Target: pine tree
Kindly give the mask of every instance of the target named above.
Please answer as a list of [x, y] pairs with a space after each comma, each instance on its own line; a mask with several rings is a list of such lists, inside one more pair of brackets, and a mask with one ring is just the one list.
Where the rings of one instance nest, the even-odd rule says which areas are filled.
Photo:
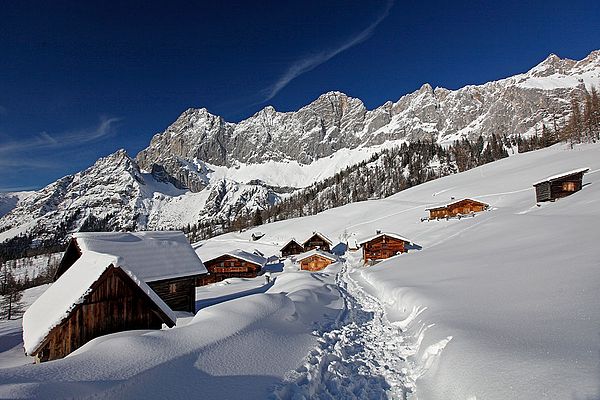
[[14, 284], [0, 299], [0, 319], [7, 319], [9, 320], [19, 316], [23, 313], [22, 291]]

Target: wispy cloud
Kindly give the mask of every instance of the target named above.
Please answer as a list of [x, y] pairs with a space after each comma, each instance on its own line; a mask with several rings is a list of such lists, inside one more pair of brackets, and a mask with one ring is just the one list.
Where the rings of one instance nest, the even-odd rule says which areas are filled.
[[309, 56], [296, 62], [290, 66], [280, 78], [271, 85], [263, 90], [264, 97], [263, 101], [268, 101], [274, 97], [293, 80], [306, 72], [310, 71], [348, 49], [366, 40], [372, 35], [376, 28], [388, 15], [394, 3], [394, 0], [387, 0], [385, 8], [371, 24], [366, 28], [353, 36], [337, 47], [333, 49], [326, 50]]
[[54, 150], [79, 146], [113, 135], [115, 132], [115, 124], [120, 121], [120, 118], [109, 118], [103, 117], [97, 125], [86, 129], [56, 134], [51, 134], [47, 132], [42, 132], [29, 138], [20, 140], [8, 139], [0, 141], [0, 166], [13, 167], [24, 165], [29, 165], [36, 160], [24, 157], [39, 151]]

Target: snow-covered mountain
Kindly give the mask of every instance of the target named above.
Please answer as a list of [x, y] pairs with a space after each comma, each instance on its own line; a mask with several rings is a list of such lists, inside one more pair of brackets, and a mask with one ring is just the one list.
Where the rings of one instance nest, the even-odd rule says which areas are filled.
[[0, 217], [5, 215], [15, 208], [18, 202], [26, 197], [33, 192], [27, 191], [21, 191], [19, 192], [0, 192]]
[[570, 96], [600, 86], [600, 51], [594, 51], [581, 61], [562, 59], [552, 55], [526, 73], [481, 85], [472, 85], [456, 90], [433, 88], [427, 84], [394, 102], [388, 102], [373, 110], [367, 110], [362, 101], [339, 92], [328, 92], [296, 112], [279, 112], [269, 106], [240, 123], [232, 123], [203, 109], [188, 109], [164, 132], [154, 135], [149, 146], [133, 158], [121, 150], [100, 160], [84, 171], [62, 178], [18, 202], [12, 211], [0, 219], [0, 242], [26, 232], [37, 240], [52, 239], [78, 229], [145, 229], [178, 228], [191, 224], [231, 219], [277, 203], [283, 194], [329, 177], [344, 168], [365, 160], [384, 149], [406, 141], [425, 139], [446, 143], [464, 137], [470, 138], [495, 134], [531, 134], [541, 127], [541, 122], [563, 124], [568, 117]]

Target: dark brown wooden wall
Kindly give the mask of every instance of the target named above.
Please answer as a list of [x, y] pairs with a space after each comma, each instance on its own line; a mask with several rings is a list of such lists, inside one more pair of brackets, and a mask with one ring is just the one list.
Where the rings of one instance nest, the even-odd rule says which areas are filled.
[[156, 306], [146, 297], [140, 294], [141, 290], [125, 276], [122, 270], [111, 267], [91, 289], [90, 293], [82, 304], [76, 306], [68, 318], [52, 330], [38, 354], [40, 361], [51, 360], [64, 357], [94, 338], [111, 333], [137, 329], [161, 329], [163, 321], [156, 311]]
[[149, 287], [156, 292], [159, 297], [174, 311], [185, 311], [195, 313], [195, 291], [197, 276], [191, 276], [180, 278], [158, 281], [148, 283]]
[[469, 200], [463, 200], [452, 204], [451, 204], [446, 207], [430, 210], [430, 219], [444, 218], [449, 217], [454, 217], [460, 214], [464, 214], [463, 215], [472, 213], [481, 212], [486, 209], [487, 205], [477, 202]]
[[304, 244], [304, 251], [308, 251], [314, 249], [318, 247], [320, 249], [324, 251], [330, 252], [330, 247], [329, 243], [324, 240], [317, 235], [316, 235], [307, 240]]
[[205, 265], [210, 274], [197, 280], [197, 285], [200, 286], [221, 281], [225, 279], [237, 277], [242, 278], [252, 278], [258, 276], [261, 270], [260, 266], [228, 255], [224, 255], [216, 259], [205, 262]]
[[326, 258], [318, 255], [314, 255], [300, 261], [300, 265], [302, 270], [315, 271], [319, 271], [323, 269], [332, 263], [332, 260]]
[[284, 246], [281, 250], [282, 257], [288, 257], [288, 256], [302, 253], [305, 249], [300, 245], [295, 242], [291, 242]]
[[583, 185], [583, 173], [573, 175], [550, 182], [543, 182], [535, 186], [536, 192], [536, 202], [553, 201], [568, 196], [580, 190]]
[[404, 241], [384, 235], [376, 238], [368, 242], [363, 245], [363, 253], [364, 261], [366, 262], [370, 260], [386, 259], [400, 253], [404, 253], [406, 250]]

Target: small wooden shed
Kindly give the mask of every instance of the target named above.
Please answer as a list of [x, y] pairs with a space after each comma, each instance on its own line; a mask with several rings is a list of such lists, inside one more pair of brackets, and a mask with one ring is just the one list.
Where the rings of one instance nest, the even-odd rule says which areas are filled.
[[120, 266], [122, 261], [118, 257], [92, 252], [86, 252], [28, 308], [23, 317], [23, 331], [24, 347], [27, 354], [35, 357], [37, 363], [64, 357], [96, 337], [121, 331], [137, 329], [160, 329], [164, 323], [169, 327], [175, 326], [176, 317], [169, 307], [146, 283], [125, 266]]
[[196, 280], [207, 274], [207, 270], [182, 232], [176, 231], [145, 231], [141, 232], [87, 232], [74, 234], [67, 248], [53, 279], [57, 280], [86, 252], [102, 253], [118, 257], [121, 265], [125, 265], [157, 293], [170, 308], [176, 311], [195, 312], [195, 294]]
[[293, 238], [281, 248], [281, 256], [284, 257], [288, 257], [292, 255], [300, 254], [304, 251], [304, 247], [294, 239]]
[[375, 235], [361, 240], [359, 243], [363, 250], [363, 258], [365, 263], [378, 260], [386, 259], [396, 255], [404, 253], [408, 251], [407, 247], [411, 242], [402, 236], [394, 233], [384, 232], [378, 231]]
[[555, 175], [547, 178], [534, 184], [536, 192], [536, 201], [538, 202], [553, 201], [570, 195], [580, 190], [583, 186], [582, 182], [584, 174], [589, 171], [589, 168], [581, 168], [575, 170]]
[[234, 250], [207, 260], [204, 262], [209, 274], [199, 280], [198, 285], [204, 285], [221, 281], [228, 278], [254, 278], [260, 273], [267, 261], [264, 257], [239, 249]]
[[454, 217], [461, 215], [465, 215], [484, 211], [489, 208], [488, 204], [468, 198], [463, 199], [446, 204], [426, 209], [429, 213], [429, 219], [436, 219]]
[[337, 259], [336, 256], [328, 252], [317, 249], [313, 249], [298, 255], [295, 257], [295, 261], [299, 264], [302, 270], [313, 271], [318, 271], [322, 270], [332, 263], [338, 260]]
[[303, 245], [304, 251], [308, 251], [317, 248], [330, 253], [333, 242], [326, 237], [326, 236], [319, 232], [314, 232], [309, 238], [304, 241], [302, 245]]

